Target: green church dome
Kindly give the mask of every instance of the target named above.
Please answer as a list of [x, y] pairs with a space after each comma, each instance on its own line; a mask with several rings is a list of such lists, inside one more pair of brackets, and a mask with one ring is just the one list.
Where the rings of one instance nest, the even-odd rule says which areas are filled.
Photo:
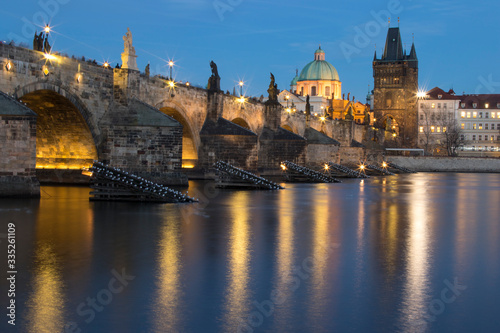
[[314, 60], [305, 66], [301, 72], [300, 77], [299, 75], [298, 81], [321, 80], [327, 80], [331, 81], [335, 80], [340, 81], [338, 73], [334, 66], [328, 62], [324, 60]]
[[298, 79], [299, 81], [299, 77], [300, 76], [296, 75], [291, 82], [291, 84], [289, 85], [293, 86], [297, 85]]

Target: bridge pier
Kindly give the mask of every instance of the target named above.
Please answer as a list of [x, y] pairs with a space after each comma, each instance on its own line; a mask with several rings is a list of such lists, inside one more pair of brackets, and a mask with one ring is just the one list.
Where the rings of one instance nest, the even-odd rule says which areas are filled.
[[36, 119], [37, 115], [31, 110], [14, 99], [1, 92], [0, 93], [0, 197], [40, 197], [40, 186], [35, 174], [36, 154]]

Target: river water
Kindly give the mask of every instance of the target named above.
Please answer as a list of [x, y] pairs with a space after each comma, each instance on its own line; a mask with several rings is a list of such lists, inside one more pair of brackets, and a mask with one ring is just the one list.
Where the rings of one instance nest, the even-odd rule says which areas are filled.
[[16, 327], [7, 323], [8, 282], [2, 278], [0, 299], [3, 310], [0, 331], [41, 332], [473, 332], [499, 332], [500, 325], [500, 174], [419, 173], [357, 180], [347, 180], [340, 184], [288, 184], [282, 191], [259, 191], [215, 190], [209, 182], [190, 182], [189, 194], [203, 199], [199, 204], [156, 204], [88, 202], [89, 189], [84, 187], [43, 186], [41, 200], [0, 200], [1, 274], [7, 271], [7, 223], [14, 223], [16, 231]]

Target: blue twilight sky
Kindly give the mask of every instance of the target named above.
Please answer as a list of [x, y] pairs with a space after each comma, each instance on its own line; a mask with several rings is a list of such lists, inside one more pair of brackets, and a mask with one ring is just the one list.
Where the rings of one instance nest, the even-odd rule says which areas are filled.
[[284, 1], [242, 0], [159, 0], [131, 1], [24, 0], [20, 1], [5, 1], [0, 8], [0, 39], [27, 43], [31, 46], [35, 25], [42, 26], [47, 19], [54, 28], [51, 37], [54, 50], [99, 61], [121, 62], [120, 53], [124, 50], [122, 37], [130, 26], [141, 72], [150, 61], [152, 74], [168, 74], [166, 60], [175, 60], [174, 75], [177, 79], [205, 86], [210, 73], [209, 61], [214, 60], [218, 65], [222, 89], [231, 91], [240, 79], [244, 80], [246, 94], [256, 96], [266, 93], [269, 81], [269, 72], [273, 72], [280, 89], [288, 89], [297, 67], [300, 71], [312, 58], [320, 42], [326, 54], [326, 59], [336, 67], [342, 82], [342, 91], [364, 102], [369, 85], [373, 89], [373, 81], [371, 64], [375, 47], [379, 56], [382, 52], [388, 27], [387, 16], [391, 15], [391, 26], [396, 26], [399, 16], [402, 38], [409, 54], [413, 32], [419, 63], [419, 85], [428, 89], [438, 86], [446, 90], [453, 87], [457, 93], [500, 93], [500, 26], [498, 22], [500, 3], [496, 0], [433, 0], [349, 0]]

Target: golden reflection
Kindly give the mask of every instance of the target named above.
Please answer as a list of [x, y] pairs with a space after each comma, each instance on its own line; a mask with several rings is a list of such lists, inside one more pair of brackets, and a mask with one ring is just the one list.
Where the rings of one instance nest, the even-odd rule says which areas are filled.
[[[294, 220], [298, 217], [294, 216], [295, 209], [291, 206], [295, 201], [295, 193], [293, 190], [279, 191], [278, 210], [277, 214], [278, 220], [276, 238], [276, 244], [277, 248], [276, 253], [276, 259], [277, 267], [275, 275], [275, 282], [273, 290], [277, 291], [280, 299], [278, 304], [276, 304], [276, 313], [273, 315], [276, 328], [276, 331], [283, 329], [285, 323], [291, 320], [291, 315], [293, 292], [293, 285], [292, 281], [293, 277], [294, 259]], [[285, 165], [281, 164], [282, 168]]]
[[234, 195], [230, 199], [230, 209], [231, 224], [228, 257], [229, 262], [228, 277], [229, 282], [225, 298], [225, 318], [224, 322], [228, 330], [234, 330], [241, 324], [241, 320], [246, 318], [250, 306], [249, 291], [249, 271], [251, 258], [250, 251], [249, 201], [249, 192], [245, 191], [234, 192]]
[[385, 194], [382, 198], [380, 203], [381, 207], [380, 212], [380, 235], [381, 235], [383, 250], [383, 259], [386, 263], [385, 268], [388, 274], [388, 278], [393, 278], [397, 271], [398, 247], [398, 235], [400, 227], [401, 219], [399, 215], [398, 207], [396, 203], [391, 201]]
[[312, 208], [314, 225], [312, 243], [312, 255], [307, 259], [301, 261], [302, 267], [311, 277], [310, 290], [309, 294], [308, 319], [313, 324], [322, 320], [322, 315], [324, 311], [328, 306], [329, 299], [326, 295], [330, 294], [328, 290], [332, 286], [331, 274], [327, 273], [328, 264], [333, 261], [331, 257], [336, 249], [337, 243], [331, 240], [329, 230], [331, 224], [335, 226], [337, 225], [335, 220], [330, 220], [330, 205], [327, 194], [329, 189], [323, 189], [314, 193], [312, 200], [314, 204]]
[[64, 283], [60, 271], [61, 264], [57, 262], [55, 254], [51, 246], [47, 244], [36, 246], [35, 255], [35, 265], [33, 281], [32, 280], [33, 291], [27, 302], [26, 329], [27, 332], [48, 333], [59, 332], [66, 322], [65, 315], [65, 308]]
[[406, 278], [403, 295], [404, 296], [402, 313], [404, 317], [402, 321], [406, 322], [407, 327], [415, 327], [416, 323], [423, 322], [426, 314], [429, 301], [427, 297], [429, 285], [428, 279], [429, 269], [429, 227], [432, 221], [428, 211], [429, 205], [427, 199], [425, 179], [417, 176], [412, 187], [412, 192], [409, 198], [410, 203], [409, 210], [409, 228], [406, 242], [407, 254], [405, 259], [407, 267], [406, 270]]
[[156, 311], [154, 323], [156, 332], [180, 332], [179, 328], [181, 317], [180, 313], [181, 283], [181, 266], [180, 257], [181, 253], [180, 234], [178, 221], [166, 218], [162, 227], [159, 247], [158, 270], [158, 278], [157, 282], [158, 288], [156, 295], [155, 307]]
[[[62, 250], [78, 257], [92, 258], [92, 253], [94, 226], [94, 213], [88, 200], [90, 188], [80, 187], [41, 186], [41, 198], [37, 218], [37, 239], [46, 239], [60, 246]], [[82, 209], [82, 199], [84, 204], [88, 207], [84, 210]]]

